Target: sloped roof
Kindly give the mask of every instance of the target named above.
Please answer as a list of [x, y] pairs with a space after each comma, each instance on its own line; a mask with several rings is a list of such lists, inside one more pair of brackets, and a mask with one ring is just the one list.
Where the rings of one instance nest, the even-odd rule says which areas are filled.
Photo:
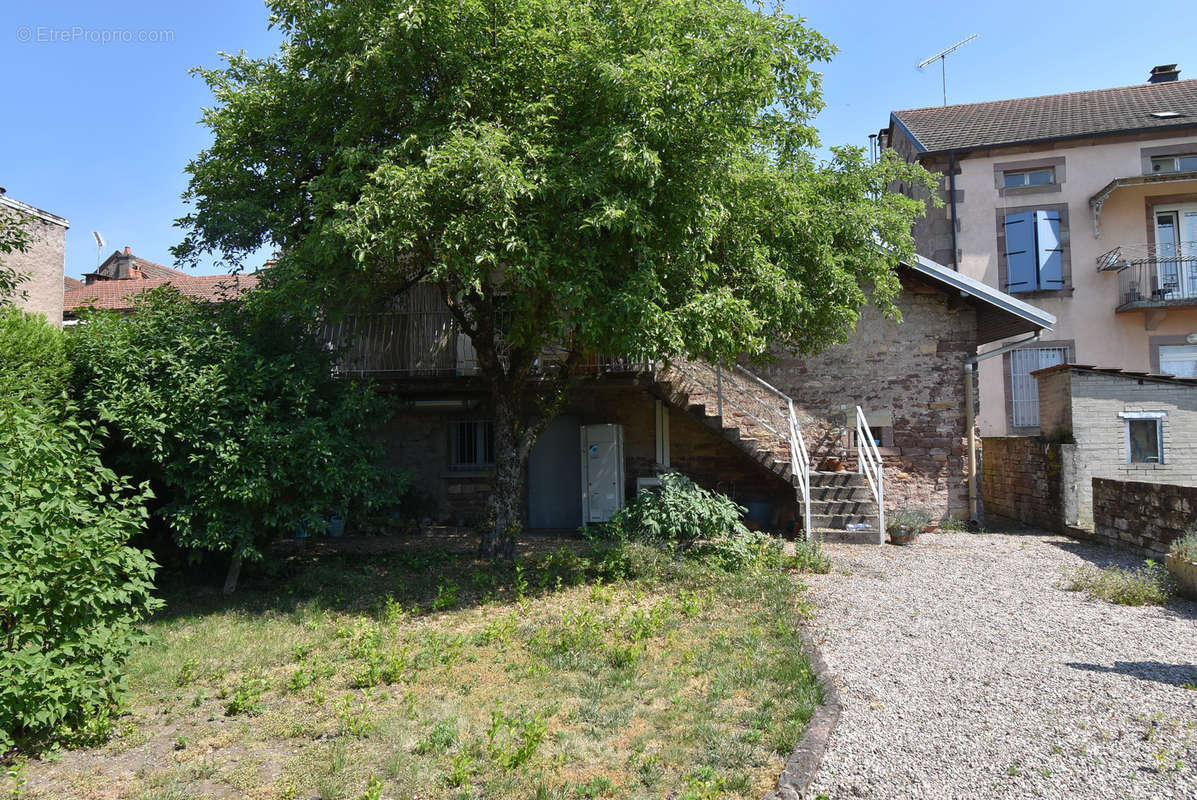
[[1197, 378], [1178, 377], [1170, 374], [1152, 373], [1129, 371], [1116, 368], [1102, 368], [1089, 365], [1073, 364], [1066, 363], [1052, 366], [1032, 371], [1031, 375], [1037, 378], [1061, 371], [1070, 371], [1094, 373], [1111, 377], [1173, 384], [1190, 388], [1197, 388]]
[[69, 291], [73, 289], [81, 288], [84, 284], [83, 282], [75, 278], [68, 276], [64, 276], [64, 290]]
[[208, 302], [217, 302], [234, 297], [255, 287], [259, 281], [256, 275], [232, 275], [194, 276], [185, 274], [180, 277], [101, 281], [66, 290], [64, 298], [64, 311], [69, 312], [91, 307], [103, 309], [127, 311], [133, 309], [135, 297], [143, 292], [164, 286], [171, 286], [186, 296]]
[[128, 265], [137, 269], [147, 278], [152, 279], [189, 278], [193, 276], [183, 271], [172, 268], [126, 252], [115, 250], [91, 275], [104, 275], [110, 278], [117, 277], [109, 266], [123, 257], [128, 259]]
[[[922, 153], [959, 151], [1044, 141], [1152, 130], [1166, 131], [1197, 126], [1197, 79], [1044, 96], [896, 111], [891, 113], [890, 122], [904, 129]], [[1152, 112], [1176, 112], [1181, 116], [1160, 118], [1152, 116]]]
[[977, 344], [984, 344], [1024, 333], [1029, 333], [1052, 328], [1056, 322], [1055, 316], [1006, 293], [935, 262], [917, 255], [914, 259], [901, 263], [904, 267], [931, 281], [947, 292], [959, 295], [976, 308], [977, 332]]

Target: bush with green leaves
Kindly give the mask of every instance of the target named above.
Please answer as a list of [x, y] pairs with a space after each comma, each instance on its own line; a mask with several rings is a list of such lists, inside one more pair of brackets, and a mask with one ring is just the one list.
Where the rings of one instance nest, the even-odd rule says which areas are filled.
[[75, 383], [83, 406], [121, 437], [112, 458], [135, 473], [161, 482], [164, 504], [159, 512], [179, 545], [193, 551], [228, 551], [233, 557], [230, 591], [241, 559], [258, 560], [266, 543], [301, 529], [321, 530], [330, 514], [355, 516], [399, 498], [404, 478], [381, 469], [381, 450], [369, 429], [384, 417], [385, 404], [368, 386], [333, 378], [333, 354], [323, 347], [309, 319], [260, 291], [239, 299], [205, 305], [166, 287], [144, 294], [130, 316], [90, 311], [71, 337], [69, 350], [75, 366]]
[[620, 510], [606, 527], [606, 534], [615, 538], [688, 549], [698, 542], [745, 535], [749, 533], [741, 520], [745, 510], [725, 495], [704, 489], [681, 473], [667, 473], [660, 476], [660, 487], [641, 492], [634, 501]]
[[0, 388], [0, 753], [15, 745], [31, 745], [104, 735], [123, 692], [122, 665], [140, 636], [138, 624], [160, 604], [150, 596], [155, 565], [147, 553], [126, 545], [145, 525], [147, 488], [136, 488], [103, 466], [98, 453], [96, 429], [73, 419], [73, 407], [54, 405], [20, 392]]
[[18, 391], [44, 400], [59, 399], [68, 389], [71, 370], [62, 332], [50, 324], [40, 315], [31, 314], [12, 307], [0, 307], [0, 386], [7, 391]]

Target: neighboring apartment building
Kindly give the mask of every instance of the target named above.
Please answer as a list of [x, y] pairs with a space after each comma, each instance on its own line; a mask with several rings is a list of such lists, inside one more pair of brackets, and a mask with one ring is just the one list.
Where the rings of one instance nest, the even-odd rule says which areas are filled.
[[980, 429], [987, 436], [1037, 432], [1039, 421], [1035, 370], [1066, 362], [1197, 377], [1197, 80], [1179, 80], [1175, 64], [1153, 69], [1148, 84], [1058, 95], [891, 112], [889, 127], [881, 131], [881, 145], [942, 175], [938, 194], [944, 202], [915, 228], [918, 252], [1052, 313], [1059, 321], [1049, 336], [980, 364]]
[[26, 253], [17, 252], [0, 255], [5, 265], [27, 276], [18, 288], [25, 296], [15, 298], [15, 304], [31, 312], [43, 314], [49, 322], [57, 326], [62, 325], [65, 255], [65, 233], [70, 224], [66, 219], [8, 197], [0, 187], [0, 214], [15, 215], [25, 220], [26, 228], [32, 235], [32, 242]]

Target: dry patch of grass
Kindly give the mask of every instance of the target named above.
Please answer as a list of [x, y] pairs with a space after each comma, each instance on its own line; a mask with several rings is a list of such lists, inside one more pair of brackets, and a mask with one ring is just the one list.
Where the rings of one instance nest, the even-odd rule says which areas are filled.
[[177, 800], [206, 797], [285, 798], [661, 798], [758, 797], [769, 789], [821, 696], [802, 650], [798, 630], [806, 613], [801, 584], [793, 573], [761, 566], [734, 575], [630, 546], [582, 555], [565, 549], [510, 565], [477, 561], [470, 556], [431, 550], [361, 556], [298, 556], [276, 576], [256, 581], [231, 603], [171, 593], [167, 614], [151, 624], [151, 642], [136, 653], [129, 667], [133, 702], [113, 741], [101, 748], [56, 754], [20, 766], [21, 796]]

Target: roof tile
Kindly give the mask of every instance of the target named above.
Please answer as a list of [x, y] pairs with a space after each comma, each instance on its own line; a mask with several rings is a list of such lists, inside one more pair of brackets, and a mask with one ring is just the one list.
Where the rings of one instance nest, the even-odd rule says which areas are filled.
[[[892, 113], [928, 152], [956, 151], [1017, 144], [1049, 139], [1059, 139], [1112, 134], [1121, 132], [1197, 126], [1197, 79], [1036, 97], [898, 111]], [[1177, 112], [1180, 117], [1156, 118], [1151, 112]]]

